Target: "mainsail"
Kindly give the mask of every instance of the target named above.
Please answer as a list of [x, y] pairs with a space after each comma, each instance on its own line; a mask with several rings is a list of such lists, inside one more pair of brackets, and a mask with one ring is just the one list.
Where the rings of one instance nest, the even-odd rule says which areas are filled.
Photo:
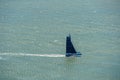
[[71, 36], [70, 35], [66, 37], [66, 53], [69, 53], [76, 54], [76, 51], [73, 45], [71, 40]]

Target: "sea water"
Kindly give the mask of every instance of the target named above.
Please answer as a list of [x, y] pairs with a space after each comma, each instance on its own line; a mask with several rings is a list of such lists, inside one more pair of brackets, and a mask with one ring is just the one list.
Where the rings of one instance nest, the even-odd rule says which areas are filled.
[[[120, 0], [0, 0], [0, 80], [120, 80]], [[65, 57], [65, 41], [66, 37], [70, 32], [72, 40], [76, 50], [82, 53], [81, 57], [68, 57], [70, 58]]]

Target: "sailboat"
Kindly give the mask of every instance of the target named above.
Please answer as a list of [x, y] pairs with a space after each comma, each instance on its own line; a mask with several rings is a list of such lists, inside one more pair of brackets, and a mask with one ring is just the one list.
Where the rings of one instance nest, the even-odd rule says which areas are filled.
[[81, 53], [80, 52], [76, 52], [76, 51], [71, 40], [71, 35], [69, 34], [70, 35], [66, 37], [66, 57], [74, 56], [77, 57], [81, 55]]

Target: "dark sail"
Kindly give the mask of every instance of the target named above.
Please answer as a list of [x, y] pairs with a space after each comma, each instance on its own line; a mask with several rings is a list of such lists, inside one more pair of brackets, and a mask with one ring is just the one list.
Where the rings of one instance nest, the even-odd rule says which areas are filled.
[[66, 53], [69, 53], [76, 54], [76, 51], [71, 41], [71, 36], [70, 35], [66, 37]]

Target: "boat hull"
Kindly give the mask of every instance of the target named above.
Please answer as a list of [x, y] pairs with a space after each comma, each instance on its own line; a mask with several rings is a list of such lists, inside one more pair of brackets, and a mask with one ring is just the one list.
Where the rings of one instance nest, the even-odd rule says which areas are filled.
[[66, 57], [74, 56], [75, 57], [80, 57], [81, 53], [79, 52], [75, 53], [66, 53]]

